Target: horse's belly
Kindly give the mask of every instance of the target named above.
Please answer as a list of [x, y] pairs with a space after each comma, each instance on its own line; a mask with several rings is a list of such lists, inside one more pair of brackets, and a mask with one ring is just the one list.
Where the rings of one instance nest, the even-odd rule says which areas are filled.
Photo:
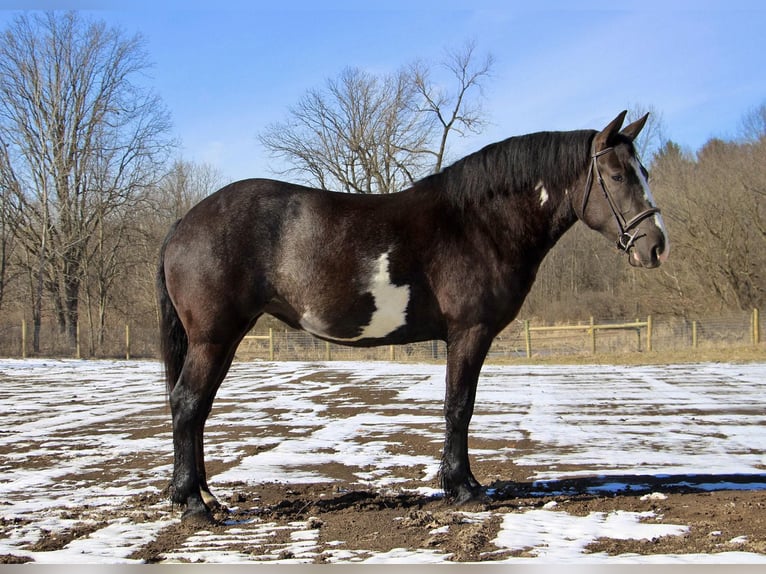
[[407, 326], [408, 308], [411, 296], [410, 286], [394, 284], [390, 275], [388, 253], [384, 253], [377, 260], [366, 289], [345, 306], [329, 305], [325, 302], [335, 298], [318, 296], [315, 301], [307, 304], [300, 319], [300, 325], [307, 331], [323, 338], [341, 342], [354, 342], [366, 340], [384, 340], [400, 329]]

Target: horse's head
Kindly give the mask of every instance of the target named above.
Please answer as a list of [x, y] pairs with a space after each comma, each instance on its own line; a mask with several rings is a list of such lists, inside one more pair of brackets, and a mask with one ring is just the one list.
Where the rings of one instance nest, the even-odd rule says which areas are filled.
[[652, 197], [647, 180], [648, 174], [636, 154], [633, 142], [645, 124], [648, 114], [621, 130], [626, 114], [625, 110], [603, 130], [595, 135], [592, 145], [590, 163], [582, 192], [574, 194], [576, 212], [579, 218], [590, 227], [616, 243], [617, 248], [628, 253], [631, 265], [649, 268], [657, 267], [668, 258], [669, 243], [660, 211]]

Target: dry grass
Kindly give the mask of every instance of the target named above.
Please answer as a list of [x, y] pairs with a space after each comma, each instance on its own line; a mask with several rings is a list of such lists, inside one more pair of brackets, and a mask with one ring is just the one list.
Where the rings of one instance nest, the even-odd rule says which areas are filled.
[[736, 347], [673, 350], [667, 351], [606, 353], [593, 355], [587, 354], [566, 355], [562, 354], [525, 358], [504, 359], [500, 358], [487, 360], [488, 364], [611, 364], [637, 365], [672, 364], [714, 362], [740, 363], [749, 362], [766, 362], [766, 344]]

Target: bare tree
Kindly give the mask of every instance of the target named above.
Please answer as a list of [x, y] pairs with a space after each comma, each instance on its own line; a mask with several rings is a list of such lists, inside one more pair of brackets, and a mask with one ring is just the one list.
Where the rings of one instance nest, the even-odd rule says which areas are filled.
[[81, 286], [99, 228], [119, 212], [131, 209], [154, 179], [172, 144], [166, 136], [169, 129], [169, 117], [158, 97], [135, 82], [148, 67], [140, 36], [126, 37], [119, 29], [109, 28], [102, 22], [89, 22], [76, 12], [20, 14], [0, 37], [0, 138], [9, 146], [9, 162], [19, 181], [18, 197], [22, 210], [23, 248], [36, 255], [37, 265], [34, 271], [38, 287], [33, 294], [33, 317], [37, 332], [41, 316], [43, 284], [51, 294], [61, 326], [66, 330], [70, 344], [76, 343]]
[[18, 197], [18, 183], [9, 163], [8, 150], [0, 139], [0, 309], [2, 307], [10, 274], [10, 265], [15, 245], [15, 232], [20, 216]]
[[728, 142], [714, 139], [707, 142], [694, 157], [684, 155], [676, 145], [670, 143], [656, 156], [653, 172], [655, 194], [663, 212], [673, 247], [670, 260], [659, 277], [667, 290], [666, 300], [674, 300], [677, 307], [704, 312], [726, 309], [748, 309], [762, 305], [766, 299], [766, 278], [763, 273], [766, 263], [766, 193], [766, 141], [751, 143]]
[[126, 313], [138, 314], [136, 310], [140, 309], [146, 320], [156, 321], [159, 317], [154, 280], [158, 250], [171, 224], [184, 215], [194, 205], [221, 187], [224, 178], [222, 172], [209, 164], [186, 161], [179, 158], [173, 161], [153, 190], [150, 201], [144, 203], [134, 219], [141, 223], [131, 239], [130, 249], [123, 251], [121, 258], [123, 268], [133, 270], [122, 283], [123, 289], [117, 293], [115, 304], [123, 307]]
[[654, 156], [666, 143], [665, 128], [662, 113], [657, 110], [654, 106], [636, 103], [629, 106], [626, 124], [637, 120], [648, 113], [649, 117], [643, 129], [634, 143], [639, 157], [645, 161], [650, 162]]
[[479, 130], [482, 125], [480, 109], [468, 93], [479, 88], [483, 79], [488, 75], [492, 62], [489, 57], [480, 65], [474, 65], [475, 51], [470, 43], [463, 52], [450, 54], [444, 65], [454, 78], [457, 87], [453, 93], [439, 89], [430, 79], [430, 69], [420, 61], [390, 76], [379, 77], [356, 69], [346, 69], [335, 79], [328, 81], [324, 90], [310, 90], [289, 112], [288, 120], [270, 125], [258, 139], [275, 156], [291, 164], [282, 174], [290, 173], [309, 184], [324, 188], [361, 193], [389, 193], [402, 189], [427, 172], [441, 169], [448, 137], [454, 131]]
[[426, 139], [419, 125], [420, 119], [413, 110], [414, 89], [403, 71], [389, 78], [380, 78], [357, 69], [350, 68], [343, 71], [337, 79], [329, 80], [324, 90], [310, 90], [289, 112], [289, 121], [272, 124], [258, 139], [274, 156], [283, 158], [293, 165], [283, 173], [291, 173], [306, 182], [324, 188], [361, 193], [388, 193], [397, 189], [412, 178], [411, 171], [421, 167]]
[[160, 217], [160, 231], [164, 234], [167, 230], [168, 225], [184, 215], [191, 207], [222, 186], [223, 176], [219, 170], [208, 164], [202, 164], [176, 159], [159, 182], [153, 195], [155, 204], [155, 215]]
[[766, 102], [765, 102], [746, 113], [743, 118], [741, 124], [741, 130], [742, 136], [746, 142], [757, 142], [766, 137]]
[[421, 99], [419, 110], [425, 114], [435, 116], [439, 133], [437, 148], [428, 151], [435, 156], [433, 172], [439, 172], [443, 166], [449, 137], [453, 132], [466, 137], [467, 132], [480, 133], [485, 126], [485, 115], [479, 98], [469, 98], [472, 90], [481, 90], [483, 81], [489, 77], [494, 61], [492, 55], [486, 55], [483, 60], [477, 61], [475, 42], [467, 42], [461, 50], [448, 52], [446, 60], [442, 64], [455, 84], [452, 89], [444, 88], [432, 81], [430, 67], [419, 61], [411, 66], [411, 75]]

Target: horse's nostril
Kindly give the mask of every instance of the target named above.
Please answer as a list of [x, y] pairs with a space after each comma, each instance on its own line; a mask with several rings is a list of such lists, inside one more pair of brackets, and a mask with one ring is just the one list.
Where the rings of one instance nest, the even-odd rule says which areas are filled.
[[668, 260], [670, 252], [670, 244], [665, 237], [657, 246], [656, 249], [656, 254], [658, 259], [662, 264]]

